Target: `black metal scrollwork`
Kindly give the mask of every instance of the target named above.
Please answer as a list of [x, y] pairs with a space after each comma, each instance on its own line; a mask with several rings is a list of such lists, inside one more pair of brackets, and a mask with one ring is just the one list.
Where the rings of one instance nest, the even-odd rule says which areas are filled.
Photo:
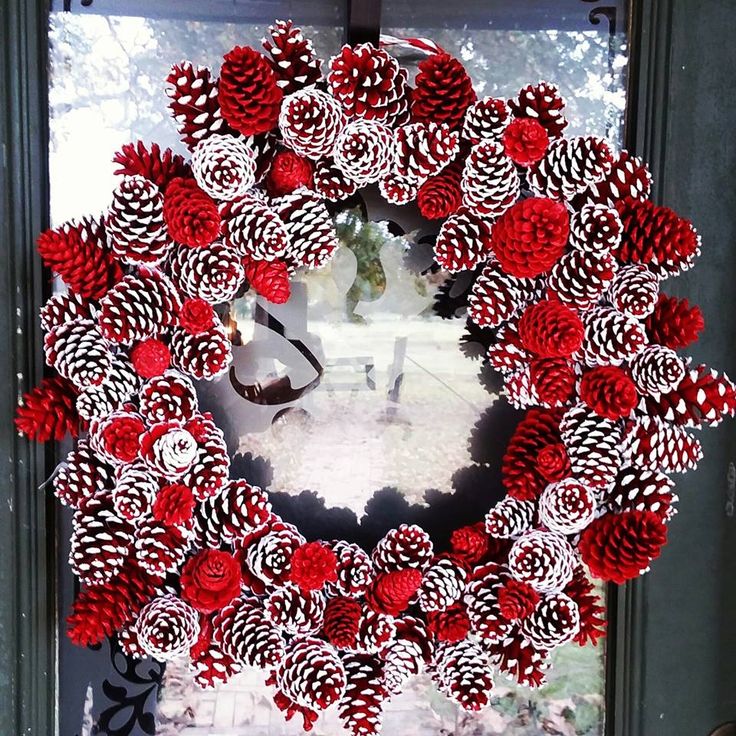
[[[610, 37], [615, 37], [617, 30], [617, 22], [618, 10], [616, 6], [599, 6], [591, 9], [588, 15], [589, 22], [593, 25], [599, 25], [601, 22], [601, 18], [605, 17], [608, 22], [608, 31]], [[580, 0], [587, 4], [594, 4], [600, 2], [600, 0]]]

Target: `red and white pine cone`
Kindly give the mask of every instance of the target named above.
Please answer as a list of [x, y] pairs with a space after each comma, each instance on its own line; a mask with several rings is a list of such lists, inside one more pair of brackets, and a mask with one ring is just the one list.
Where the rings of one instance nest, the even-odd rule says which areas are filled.
[[220, 304], [232, 300], [244, 284], [245, 272], [239, 256], [235, 250], [220, 242], [197, 248], [182, 246], [176, 248], [169, 262], [171, 276], [185, 294], [193, 298], [199, 298], [213, 305]]
[[408, 568], [424, 569], [429, 565], [433, 556], [433, 544], [427, 532], [417, 525], [403, 524], [389, 531], [375, 546], [372, 555], [372, 560], [375, 570], [382, 573], [391, 572]]
[[197, 612], [184, 601], [172, 594], [167, 594], [151, 600], [140, 612], [135, 625], [139, 644], [147, 654], [161, 660], [173, 659], [188, 651], [196, 641], [200, 628]]
[[540, 497], [538, 510], [540, 522], [551, 531], [567, 535], [575, 534], [583, 530], [595, 517], [597, 505], [595, 494], [591, 488], [585, 484], [572, 478], [568, 478], [549, 484]]
[[508, 105], [515, 118], [530, 118], [539, 122], [546, 130], [550, 138], [559, 138], [568, 124], [564, 116], [565, 102], [556, 85], [542, 81], [535, 85], [530, 84], [520, 90], [517, 96], [509, 101]]
[[466, 109], [462, 130], [462, 139], [473, 145], [485, 140], [500, 141], [504, 130], [511, 120], [511, 112], [506, 102], [499, 98], [485, 97], [475, 102]]
[[617, 211], [604, 205], [586, 204], [581, 209], [574, 212], [570, 218], [570, 244], [574, 249], [596, 255], [602, 256], [617, 248], [620, 243], [623, 226]]
[[419, 186], [428, 178], [437, 174], [453, 160], [458, 151], [458, 132], [450, 130], [444, 123], [427, 122], [404, 125], [396, 130], [394, 145], [394, 173], [403, 180]]
[[510, 551], [508, 564], [511, 575], [519, 581], [527, 583], [540, 593], [552, 593], [562, 590], [572, 578], [575, 564], [575, 553], [573, 548], [563, 535], [550, 531], [534, 530], [526, 533], [515, 541]]
[[278, 20], [268, 28], [269, 36], [263, 39], [262, 44], [269, 55], [272, 69], [277, 79], [277, 84], [287, 95], [298, 90], [315, 84], [322, 79], [321, 66], [322, 62], [316, 55], [311, 40], [304, 36], [301, 29], [295, 26], [291, 20]]
[[434, 253], [437, 263], [451, 273], [472, 269], [489, 258], [492, 254], [491, 247], [491, 224], [464, 208], [446, 219], [442, 224], [434, 245]]
[[215, 201], [231, 201], [243, 196], [256, 182], [256, 153], [245, 139], [227, 135], [214, 134], [200, 141], [193, 150], [191, 163], [193, 174], [199, 187]]
[[466, 160], [462, 176], [461, 186], [463, 193], [463, 204], [476, 214], [496, 217], [504, 213], [518, 199], [520, 188], [520, 181], [513, 162], [505, 153], [501, 144], [491, 140], [483, 140], [472, 148]]
[[226, 203], [220, 209], [223, 222], [223, 235], [225, 242], [241, 256], [247, 256], [255, 259], [271, 261], [283, 257], [289, 246], [289, 237], [284, 224], [274, 209], [253, 197], [246, 196], [240, 199]]
[[337, 136], [333, 152], [334, 165], [348, 178], [355, 182], [356, 186], [363, 187], [377, 181], [389, 171], [393, 163], [394, 149], [393, 131], [387, 126], [372, 120], [358, 119], [347, 124]]
[[307, 88], [291, 94], [284, 99], [279, 116], [279, 127], [285, 144], [299, 155], [315, 160], [331, 154], [340, 133], [347, 121], [338, 101], [330, 95], [316, 88]]

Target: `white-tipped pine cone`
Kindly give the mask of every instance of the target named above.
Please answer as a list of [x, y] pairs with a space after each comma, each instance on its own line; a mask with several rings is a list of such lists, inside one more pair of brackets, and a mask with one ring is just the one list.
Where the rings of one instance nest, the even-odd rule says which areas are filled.
[[141, 454], [146, 466], [162, 477], [173, 480], [179, 479], [182, 475], [190, 469], [197, 455], [197, 442], [190, 432], [183, 428], [176, 425], [163, 424], [154, 426], [141, 440]]
[[238, 598], [219, 611], [213, 619], [213, 638], [222, 648], [223, 652], [242, 665], [267, 669], [274, 667], [284, 658], [285, 641], [281, 633], [274, 627], [260, 603], [257, 599]]
[[540, 593], [551, 593], [561, 591], [572, 579], [576, 563], [575, 552], [565, 537], [557, 533], [538, 530], [532, 530], [515, 541], [509, 553], [509, 569], [513, 577], [522, 582], [526, 582]]
[[466, 110], [462, 131], [462, 139], [474, 145], [485, 140], [491, 140], [500, 141], [506, 127], [511, 120], [511, 112], [505, 100], [489, 97], [484, 97], [473, 104]]
[[264, 604], [269, 620], [279, 629], [292, 636], [303, 636], [317, 633], [322, 625], [325, 607], [325, 597], [320, 591], [301, 589], [293, 583], [288, 583], [284, 586], [273, 590], [266, 599]]
[[267, 533], [249, 545], [246, 549], [246, 565], [252, 576], [267, 586], [274, 585], [282, 585], [288, 580], [291, 570], [291, 559], [296, 549], [307, 541], [293, 525], [285, 523], [278, 523]]
[[580, 629], [580, 614], [578, 606], [570, 597], [562, 593], [557, 593], [544, 597], [534, 612], [523, 621], [521, 627], [522, 632], [532, 645], [540, 649], [548, 650], [572, 640]]
[[395, 173], [408, 182], [419, 185], [429, 177], [435, 175], [452, 161], [458, 150], [458, 133], [450, 130], [445, 123], [414, 123], [398, 128], [395, 133], [394, 153]]
[[274, 201], [274, 205], [279, 216], [284, 221], [290, 241], [285, 257], [297, 266], [304, 266], [312, 269], [322, 267], [331, 259], [338, 245], [338, 241], [333, 221], [320, 195], [303, 188]]
[[548, 289], [562, 302], [583, 311], [594, 307], [610, 285], [618, 268], [618, 262], [610, 253], [594, 254], [587, 251], [571, 250], [560, 258], [551, 270], [547, 283]]
[[429, 565], [433, 556], [433, 544], [427, 532], [417, 525], [402, 524], [398, 527], [390, 530], [376, 545], [372, 554], [372, 561], [376, 571], [384, 573], [407, 568], [417, 568], [421, 570]]
[[152, 599], [140, 612], [136, 626], [139, 644], [147, 654], [159, 660], [170, 660], [188, 651], [197, 639], [200, 630], [198, 613], [182, 599], [170, 594]]
[[567, 535], [575, 534], [581, 531], [594, 519], [596, 511], [596, 501], [594, 491], [585, 484], [572, 478], [567, 478], [547, 486], [541, 495], [539, 501], [539, 522], [552, 531]]
[[451, 699], [467, 711], [478, 711], [489, 705], [494, 682], [490, 676], [491, 668], [489, 655], [479, 644], [466, 640], [453, 644], [444, 644], [439, 648], [435, 658], [435, 678], [440, 689]]
[[339, 134], [346, 122], [341, 106], [332, 96], [316, 88], [307, 88], [296, 92], [284, 98], [279, 117], [279, 128], [286, 145], [298, 154], [315, 160], [331, 154]]
[[494, 563], [490, 563], [479, 570], [473, 571], [471, 580], [467, 586], [464, 601], [470, 622], [472, 632], [488, 642], [498, 641], [507, 635], [513, 627], [513, 623], [501, 616], [498, 600], [498, 595], [500, 590], [510, 578], [508, 568]]
[[44, 343], [46, 362], [80, 389], [100, 385], [107, 377], [112, 369], [113, 357], [107, 342], [94, 322], [87, 320], [81, 320], [64, 324], [56, 328], [46, 335]]
[[622, 468], [605, 500], [610, 509], [616, 513], [633, 510], [640, 511], [651, 511], [666, 519], [672, 518], [676, 511], [673, 505], [679, 499], [674, 492], [674, 482], [662, 472], [633, 467]]
[[192, 418], [198, 409], [198, 400], [194, 386], [189, 378], [175, 370], [169, 369], [162, 374], [147, 381], [139, 390], [139, 412], [149, 423], [170, 422], [185, 422]]
[[180, 298], [176, 288], [169, 278], [159, 271], [141, 268], [137, 273], [130, 274], [108, 291], [99, 303], [99, 325], [104, 336], [109, 340], [120, 343], [127, 343], [160, 334], [163, 330], [175, 324], [180, 306]]
[[178, 246], [169, 262], [173, 279], [188, 296], [202, 299], [214, 305], [232, 300], [244, 283], [245, 271], [238, 253], [222, 243], [216, 242], [207, 246], [192, 248], [185, 246]]
[[601, 138], [589, 137], [560, 138], [552, 142], [543, 158], [528, 170], [528, 182], [533, 191], [540, 196], [570, 201], [576, 194], [583, 192], [592, 185], [603, 180], [611, 171], [612, 156], [608, 146]]
[[258, 532], [265, 528], [271, 515], [271, 505], [265, 492], [257, 486], [252, 486], [243, 480], [231, 480], [216, 494], [204, 500], [199, 506], [195, 514], [194, 532], [200, 546], [206, 546], [212, 549], [218, 549], [224, 544], [231, 544], [239, 541], [246, 535]]
[[193, 151], [191, 161], [192, 171], [199, 187], [213, 199], [229, 201], [243, 196], [256, 182], [256, 153], [250, 144], [243, 138], [227, 135], [213, 134], [198, 143]]
[[583, 404], [578, 404], [567, 411], [560, 422], [560, 430], [562, 441], [566, 449], [573, 475], [589, 485], [595, 487], [608, 485], [612, 482], [620, 468], [622, 460], [621, 443], [623, 438], [621, 427], [617, 422], [599, 416]]
[[638, 321], [630, 318], [615, 309], [607, 307], [599, 307], [589, 312], [584, 318], [585, 333], [582, 349], [582, 353], [586, 363], [591, 366], [600, 365], [619, 365], [634, 358], [647, 344], [648, 340], [643, 327]]
[[180, 328], [172, 331], [170, 347], [173, 365], [184, 373], [196, 380], [212, 380], [227, 371], [232, 361], [232, 353], [231, 344], [226, 331], [222, 324], [219, 323], [201, 334], [193, 335]]
[[703, 455], [701, 443], [683, 427], [669, 424], [657, 417], [641, 417], [630, 427], [625, 439], [625, 450], [628, 454], [631, 464], [640, 468], [652, 470], [660, 470], [666, 473], [682, 473], [696, 468]]
[[129, 263], [155, 263], [161, 261], [167, 254], [173, 244], [166, 227], [163, 216], [163, 196], [157, 185], [140, 175], [124, 177], [113, 194], [113, 200], [106, 217], [106, 230], [113, 255]]
[[152, 575], [163, 576], [169, 572], [176, 573], [184, 562], [189, 546], [189, 535], [177, 526], [167, 526], [152, 519], [146, 519], [139, 522], [136, 528], [135, 541], [135, 553], [138, 564], [143, 570]]
[[535, 511], [535, 502], [522, 500], [507, 496], [490, 509], [485, 518], [485, 527], [487, 532], [495, 538], [515, 538], [529, 530], [533, 524]]
[[656, 275], [645, 266], [637, 264], [628, 264], [621, 268], [615, 278], [609, 290], [609, 297], [614, 306], [625, 315], [634, 319], [643, 319], [653, 312], [659, 295], [659, 280]]
[[525, 409], [533, 406], [537, 406], [542, 403], [532, 378], [529, 365], [524, 365], [518, 370], [504, 376], [504, 389], [505, 395], [510, 404], [518, 409]]
[[90, 313], [89, 306], [83, 299], [73, 292], [56, 293], [49, 298], [41, 309], [39, 314], [41, 326], [44, 332], [50, 332], [55, 328], [67, 323], [90, 319]]
[[409, 616], [405, 616], [397, 621], [395, 637], [383, 650], [381, 654], [384, 660], [384, 678], [387, 689], [392, 693], [399, 693], [408, 679], [421, 673], [425, 665], [431, 661], [434, 650], [434, 643], [423, 620]]
[[345, 126], [337, 137], [333, 154], [335, 166], [348, 178], [355, 182], [358, 187], [363, 187], [380, 179], [389, 171], [393, 163], [394, 149], [393, 131], [387, 126], [374, 120], [357, 119]]
[[363, 654], [349, 654], [343, 657], [347, 683], [345, 692], [338, 706], [338, 714], [343, 727], [354, 736], [379, 736], [382, 724], [382, 705], [387, 696], [383, 663], [380, 658]]
[[336, 202], [346, 199], [352, 195], [357, 191], [357, 186], [354, 181], [347, 177], [336, 165], [333, 159], [328, 157], [319, 160], [315, 165], [313, 178], [314, 180], [314, 189], [323, 197], [332, 202]]
[[392, 616], [370, 610], [365, 610], [361, 619], [354, 647], [356, 651], [363, 653], [379, 653], [395, 639], [396, 631], [396, 621]]
[[189, 470], [183, 477], [181, 482], [192, 490], [195, 498], [201, 501], [218, 492], [229, 479], [230, 461], [223, 432], [216, 426], [212, 420], [199, 417], [197, 421], [200, 426], [197, 433], [198, 448], [196, 457]]
[[118, 573], [127, 559], [133, 540], [133, 527], [115, 512], [111, 494], [104, 493], [86, 499], [74, 514], [69, 559], [69, 565], [74, 573], [82, 582], [93, 585], [106, 583]]
[[498, 329], [495, 341], [488, 349], [488, 360], [493, 367], [505, 374], [522, 369], [532, 360], [532, 356], [522, 345], [517, 326], [518, 320], [515, 318], [504, 324]]
[[417, 197], [419, 187], [417, 182], [410, 181], [394, 173], [393, 173], [379, 180], [379, 190], [382, 196], [387, 202], [397, 205], [403, 205], [413, 200]]
[[346, 685], [346, 675], [345, 670], [336, 650], [324, 642], [309, 638], [292, 640], [277, 671], [277, 685], [284, 694], [297, 704], [313, 710], [323, 710], [342, 699]]
[[149, 514], [159, 488], [159, 483], [156, 477], [141, 463], [124, 464], [119, 468], [113, 493], [113, 502], [116, 513], [121, 517], [129, 521], [134, 521]]
[[128, 359], [123, 353], [119, 353], [113, 357], [111, 368], [105, 380], [99, 385], [87, 387], [81, 391], [76, 400], [76, 407], [80, 416], [87, 421], [107, 415], [118, 409], [135, 394], [140, 384], [141, 380]]
[[85, 500], [111, 490], [114, 485], [114, 470], [90, 447], [87, 439], [79, 439], [76, 448], [69, 452], [53, 478], [54, 493], [64, 505], [77, 509]]
[[622, 230], [622, 224], [617, 211], [604, 205], [586, 204], [580, 210], [573, 213], [570, 219], [570, 245], [575, 249], [597, 255], [602, 255], [616, 249], [620, 245]]
[[443, 222], [437, 237], [434, 248], [435, 259], [439, 265], [452, 273], [473, 268], [490, 257], [492, 253], [490, 243], [490, 234], [491, 230], [489, 224], [468, 210], [464, 210], [450, 216]]
[[680, 383], [685, 376], [686, 370], [684, 362], [673, 349], [660, 345], [649, 345], [631, 360], [629, 365], [631, 376], [637, 388], [641, 393], [654, 396], [674, 390]]
[[461, 599], [464, 593], [467, 575], [466, 571], [451, 560], [446, 558], [440, 558], [430, 565], [423, 573], [421, 586], [418, 595], [419, 605], [424, 612], [434, 611], [443, 611]]
[[332, 549], [337, 558], [337, 578], [335, 582], [327, 584], [327, 590], [330, 595], [334, 593], [341, 596], [358, 597], [363, 596], [372, 583], [374, 578], [373, 566], [370, 558], [367, 553], [358, 546], [354, 544], [340, 540], [331, 544]]
[[568, 123], [564, 115], [565, 101], [561, 94], [557, 85], [544, 81], [534, 84], [529, 84], [520, 90], [517, 96], [509, 101], [509, 106], [515, 117], [535, 119], [544, 127], [550, 138], [557, 138], [561, 136]]
[[652, 178], [647, 166], [642, 160], [622, 149], [615, 159], [610, 172], [604, 180], [592, 187], [585, 195], [593, 201], [612, 207], [615, 203], [628, 197], [642, 201], [648, 199], [650, 194]]
[[247, 256], [260, 260], [271, 261], [282, 257], [288, 248], [289, 240], [285, 225], [271, 207], [253, 197], [246, 197], [224, 204], [220, 209], [223, 225], [223, 235], [228, 246], [234, 249], [239, 256]]
[[494, 141], [482, 141], [473, 147], [465, 163], [461, 183], [464, 205], [477, 214], [497, 217], [507, 210], [519, 197], [520, 181], [514, 163], [506, 155], [502, 146]]
[[536, 292], [535, 280], [531, 279], [514, 277], [505, 273], [497, 261], [490, 261], [485, 266], [473, 285], [468, 301], [468, 313], [471, 320], [476, 324], [482, 327], [496, 327], [515, 316], [519, 310], [533, 298]]

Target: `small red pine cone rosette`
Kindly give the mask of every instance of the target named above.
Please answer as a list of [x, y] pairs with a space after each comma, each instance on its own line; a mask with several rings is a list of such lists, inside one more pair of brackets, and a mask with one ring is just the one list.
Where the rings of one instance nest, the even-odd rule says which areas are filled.
[[219, 236], [221, 221], [217, 205], [197, 184], [193, 178], [175, 178], [168, 185], [164, 193], [163, 215], [169, 234], [176, 242], [192, 247], [198, 247], [211, 244]]
[[506, 155], [517, 165], [526, 167], [539, 161], [544, 155], [549, 144], [549, 138], [546, 130], [537, 120], [530, 118], [519, 118], [511, 122], [505, 129], [502, 136], [502, 141]]
[[229, 552], [206, 549], [189, 558], [181, 569], [181, 597], [202, 613], [207, 614], [222, 608], [240, 595], [241, 587], [241, 575], [240, 566], [236, 558]]
[[521, 201], [514, 205], [496, 221], [493, 228], [492, 243], [493, 250], [501, 265], [507, 273], [520, 277], [533, 277], [548, 271], [564, 252], [568, 237], [570, 222], [567, 210], [563, 204], [547, 198], [532, 197]]
[[515, 621], [527, 618], [535, 609], [541, 598], [540, 594], [528, 583], [518, 581], [514, 579], [508, 579], [497, 592], [499, 611], [502, 617], [508, 621]]
[[464, 604], [456, 604], [442, 611], [432, 611], [427, 613], [427, 630], [438, 642], [456, 643], [466, 638], [470, 632], [470, 621]]
[[530, 366], [530, 377], [540, 401], [551, 407], [563, 406], [571, 400], [574, 394], [577, 381], [576, 373], [570, 361], [564, 358], [538, 358], [531, 361]]
[[461, 179], [461, 169], [453, 163], [438, 174], [427, 179], [418, 190], [417, 201], [422, 216], [428, 219], [444, 219], [456, 212], [462, 204], [462, 193], [460, 185]]
[[518, 327], [523, 346], [528, 350], [541, 358], [568, 358], [577, 352], [582, 345], [584, 334], [583, 324], [575, 311], [556, 301], [546, 300], [527, 306], [520, 319]]
[[551, 482], [559, 481], [569, 476], [571, 472], [571, 467], [569, 458], [564, 443], [560, 442], [552, 442], [540, 448], [536, 456], [536, 461], [535, 468], [538, 474], [545, 480]]
[[178, 319], [179, 325], [188, 333], [192, 335], [199, 335], [215, 326], [216, 315], [211, 304], [203, 299], [196, 297], [185, 299], [180, 310]]
[[114, 463], [132, 463], [138, 458], [141, 450], [141, 441], [146, 429], [145, 425], [140, 416], [127, 412], [117, 412], [104, 419], [94, 421], [90, 428], [90, 440], [93, 447], [103, 454], [107, 461]]
[[279, 197], [290, 193], [303, 186], [309, 188], [313, 186], [314, 167], [310, 160], [292, 151], [285, 150], [277, 153], [272, 162], [265, 180], [266, 188], [270, 197]]
[[322, 589], [326, 583], [334, 583], [337, 579], [337, 558], [334, 551], [329, 547], [319, 542], [312, 542], [303, 545], [296, 549], [291, 558], [291, 580], [303, 590], [309, 591]]
[[620, 419], [628, 416], [638, 403], [639, 396], [634, 383], [626, 371], [619, 367], [613, 366], [600, 366], [585, 372], [580, 380], [579, 393], [581, 400], [598, 415], [610, 419]]
[[169, 367], [171, 363], [171, 354], [166, 344], [155, 338], [151, 338], [135, 343], [130, 352], [130, 360], [136, 372], [141, 378], [148, 379], [162, 375]]
[[152, 514], [155, 519], [168, 526], [188, 525], [192, 518], [195, 505], [195, 500], [191, 489], [186, 485], [180, 483], [163, 486], [158, 492], [152, 507]]

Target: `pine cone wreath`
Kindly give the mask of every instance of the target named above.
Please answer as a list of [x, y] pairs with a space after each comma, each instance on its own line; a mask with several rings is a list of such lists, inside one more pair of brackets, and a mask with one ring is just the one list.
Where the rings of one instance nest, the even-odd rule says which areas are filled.
[[564, 116], [565, 102], [556, 85], [543, 81], [535, 85], [528, 85], [520, 90], [516, 98], [510, 99], [508, 105], [515, 118], [535, 119], [544, 127], [551, 139], [559, 138], [562, 134], [568, 123]]
[[593, 490], [585, 484], [572, 478], [568, 478], [549, 484], [540, 497], [538, 510], [540, 522], [551, 531], [566, 535], [574, 534], [583, 530], [595, 517], [597, 504]]
[[173, 365], [187, 375], [196, 380], [212, 380], [227, 371], [232, 361], [232, 349], [226, 330], [220, 323], [210, 329], [197, 335], [193, 335], [179, 328], [172, 330], [170, 346]]
[[64, 505], [77, 509], [88, 499], [111, 491], [114, 485], [114, 472], [112, 467], [107, 463], [90, 447], [87, 439], [80, 439], [75, 448], [68, 453], [53, 479], [54, 493]]
[[399, 126], [405, 124], [409, 117], [409, 90], [406, 71], [400, 67], [399, 63], [383, 49], [376, 48], [371, 44], [365, 43], [352, 46], [344, 45], [339, 53], [330, 60], [327, 81], [333, 96], [340, 104], [349, 118], [355, 117], [376, 120], [391, 126]]
[[151, 600], [140, 612], [136, 625], [139, 643], [147, 654], [161, 660], [172, 660], [190, 649], [197, 639], [200, 627], [196, 611], [184, 601], [170, 593]]
[[304, 266], [308, 268], [320, 268], [331, 259], [338, 245], [334, 224], [324, 203], [318, 195], [306, 189], [301, 189], [274, 202], [275, 209], [284, 224], [290, 241], [285, 258], [298, 266]]
[[192, 178], [176, 178], [171, 181], [166, 188], [164, 197], [163, 216], [170, 236], [177, 242], [190, 247], [200, 247], [210, 245], [219, 235], [221, 222], [217, 206], [213, 200], [203, 191]]
[[285, 144], [299, 155], [315, 160], [331, 154], [340, 133], [346, 123], [346, 119], [338, 101], [333, 97], [318, 89], [310, 87], [291, 94], [284, 100], [279, 117], [279, 128]]
[[438, 122], [447, 124], [451, 129], [457, 128], [463, 123], [466, 111], [476, 100], [476, 95], [473, 89], [472, 81], [460, 61], [446, 53], [436, 53], [419, 62], [415, 85], [411, 97], [411, 116], [413, 122]]
[[224, 58], [220, 73], [218, 100], [222, 112], [222, 116], [233, 129], [246, 136], [267, 132], [275, 127], [283, 94], [271, 66], [264, 55], [249, 47], [234, 47]]
[[532, 501], [522, 500], [509, 496], [499, 501], [485, 516], [485, 529], [492, 537], [501, 538], [516, 538], [531, 528], [535, 517], [535, 505]]
[[564, 304], [577, 308], [581, 312], [596, 306], [614, 279], [618, 266], [617, 262], [611, 254], [607, 253], [600, 256], [584, 251], [573, 250], [563, 255], [551, 269], [547, 282], [547, 290]]
[[609, 307], [599, 307], [588, 312], [584, 317], [585, 334], [582, 347], [582, 353], [586, 363], [591, 366], [598, 365], [619, 365], [634, 358], [648, 343], [647, 337], [640, 322], [626, 316], [617, 310]]
[[224, 135], [232, 132], [222, 116], [218, 99], [218, 83], [208, 68], [193, 65], [190, 61], [183, 61], [172, 67], [167, 79], [166, 92], [171, 101], [169, 106], [184, 144], [192, 151], [200, 141], [212, 135]]
[[140, 385], [141, 380], [127, 357], [123, 353], [118, 353], [113, 357], [110, 369], [105, 380], [101, 384], [84, 388], [77, 397], [76, 406], [79, 416], [88, 421], [94, 418], [105, 416], [118, 409], [134, 395]]
[[496, 221], [493, 228], [491, 245], [498, 260], [505, 272], [518, 277], [534, 277], [549, 270], [564, 252], [569, 232], [569, 216], [563, 204], [544, 198], [528, 198], [515, 204]]
[[633, 467], [624, 467], [617, 476], [613, 485], [606, 495], [605, 500], [609, 508], [615, 513], [627, 511], [652, 512], [664, 520], [669, 520], [675, 513], [674, 505], [678, 499], [674, 491], [674, 482], [666, 475], [656, 470], [650, 470]]
[[112, 368], [112, 354], [105, 339], [96, 325], [91, 320], [82, 320], [61, 325], [46, 335], [44, 342], [44, 351], [47, 364], [52, 367], [79, 389], [101, 384], [109, 374]]
[[389, 127], [373, 120], [358, 119], [347, 124], [337, 136], [333, 153], [334, 164], [347, 178], [353, 180], [358, 187], [363, 187], [378, 180], [390, 169], [393, 162], [394, 150], [393, 133]]
[[197, 248], [182, 246], [175, 249], [169, 262], [169, 267], [172, 277], [186, 295], [195, 298], [199, 298], [213, 305], [220, 304], [232, 300], [243, 285], [245, 278], [245, 271], [237, 252], [222, 243], [218, 242]]
[[384, 684], [383, 665], [380, 659], [372, 655], [360, 654], [348, 654], [342, 660], [346, 677], [346, 686], [344, 694], [338, 704], [338, 714], [343, 727], [353, 736], [378, 736], [381, 731], [383, 702], [389, 697]]
[[468, 314], [471, 320], [480, 327], [496, 327], [514, 317], [517, 313], [535, 294], [535, 282], [530, 279], [514, 277], [506, 273], [497, 261], [491, 261], [486, 264], [474, 283], [468, 301]]
[[80, 428], [80, 419], [76, 406], [77, 391], [69, 381], [59, 376], [44, 378], [39, 385], [24, 394], [16, 411], [15, 424], [17, 431], [29, 439], [44, 443], [51, 440], [60, 441], [68, 434], [74, 438], [78, 436]]
[[652, 178], [647, 165], [639, 158], [622, 149], [614, 158], [610, 173], [601, 181], [592, 186], [583, 196], [590, 201], [610, 207], [614, 206], [618, 201], [630, 198], [643, 201], [648, 199], [650, 194]]
[[193, 418], [198, 408], [198, 401], [195, 389], [190, 379], [177, 371], [172, 369], [159, 376], [152, 378], [143, 385], [139, 392], [139, 412], [149, 423], [170, 422], [185, 422]]
[[570, 641], [577, 635], [580, 629], [580, 614], [577, 604], [568, 596], [563, 593], [555, 593], [544, 597], [533, 613], [522, 622], [521, 630], [524, 635], [535, 648], [546, 650], [552, 649]]
[[262, 45], [270, 57], [270, 63], [277, 80], [277, 84], [283, 91], [287, 95], [319, 82], [322, 78], [321, 69], [322, 62], [316, 55], [311, 40], [305, 38], [301, 29], [295, 26], [292, 21], [277, 20], [268, 30], [269, 36], [263, 39]]
[[701, 239], [691, 222], [679, 216], [670, 209], [656, 205], [649, 201], [641, 201], [628, 198], [617, 203], [616, 207], [623, 225], [621, 244], [613, 253], [623, 263], [639, 263], [645, 266], [661, 279], [676, 275], [691, 268], [700, 251]]
[[376, 571], [383, 573], [412, 568], [422, 570], [429, 565], [433, 556], [433, 547], [432, 542], [427, 532], [417, 525], [402, 524], [388, 532], [375, 546], [372, 555], [373, 565]]
[[187, 178], [192, 174], [189, 165], [181, 155], [175, 154], [168, 148], [162, 152], [160, 146], [155, 143], [150, 144], [150, 149], [141, 141], [136, 142], [126, 144], [114, 155], [113, 162], [120, 167], [113, 173], [124, 176], [141, 176], [148, 180], [161, 190], [165, 192], [166, 187], [173, 179], [182, 177]]
[[618, 248], [620, 244], [623, 226], [617, 211], [603, 205], [586, 204], [580, 210], [574, 211], [570, 219], [570, 244], [574, 249], [594, 255], [603, 256]]
[[436, 681], [441, 690], [451, 699], [467, 711], [478, 711], [486, 707], [490, 702], [491, 692], [494, 684], [490, 674], [491, 667], [488, 653], [479, 644], [469, 641], [465, 641], [454, 644], [445, 644], [440, 647], [436, 659]]
[[288, 646], [284, 657], [276, 673], [276, 679], [278, 686], [286, 696], [301, 706], [320, 711], [341, 700], [344, 696], [347, 683], [345, 667], [334, 649], [324, 642], [314, 639], [305, 638], [295, 640]]
[[338, 168], [332, 158], [322, 158], [316, 162], [314, 173], [314, 189], [323, 197], [332, 202], [337, 202], [346, 199], [356, 193], [358, 187], [354, 181], [345, 175], [342, 170]]
[[489, 140], [499, 142], [506, 127], [511, 120], [511, 113], [510, 109], [504, 100], [490, 97], [485, 97], [470, 105], [465, 114], [462, 131], [462, 140], [474, 145], [482, 141]]
[[37, 250], [46, 266], [61, 277], [66, 285], [82, 299], [100, 299], [122, 276], [121, 268], [107, 248], [104, 230], [101, 224], [94, 220], [83, 220], [66, 223], [58, 228], [47, 230], [40, 235], [37, 241]]
[[291, 292], [287, 264], [280, 260], [269, 261], [246, 258], [243, 263], [247, 280], [251, 287], [260, 295], [272, 303], [282, 304], [288, 301]]
[[436, 560], [424, 571], [418, 597], [419, 606], [424, 612], [445, 610], [461, 599], [464, 593], [467, 574], [465, 570], [450, 559], [444, 557]]
[[581, 535], [579, 549], [583, 562], [588, 566], [592, 575], [603, 580], [621, 584], [627, 580], [637, 577], [647, 570], [652, 560], [659, 556], [662, 546], [666, 543], [667, 533], [666, 526], [661, 517], [651, 511], [626, 511], [618, 514], [607, 514], [595, 520]]
[[649, 345], [630, 361], [629, 368], [632, 378], [639, 392], [645, 395], [655, 396], [673, 391], [678, 386], [685, 376], [686, 370], [685, 364], [675, 351], [662, 345]]
[[191, 162], [193, 175], [200, 189], [216, 201], [231, 201], [243, 196], [256, 182], [256, 173], [257, 167], [255, 151], [245, 139], [226, 135], [213, 134], [199, 142], [193, 150]]
[[427, 219], [444, 219], [455, 213], [460, 207], [462, 203], [462, 191], [460, 186], [462, 170], [459, 161], [455, 161], [444, 169], [438, 174], [427, 179], [417, 191], [417, 202], [421, 215]]
[[552, 142], [543, 158], [528, 170], [528, 182], [533, 192], [540, 196], [559, 200], [570, 201], [579, 193], [585, 191], [588, 187], [601, 181], [610, 174], [612, 163], [612, 154], [607, 144], [601, 138], [589, 137], [562, 138]]
[[520, 181], [513, 162], [506, 155], [501, 144], [491, 140], [484, 140], [474, 146], [466, 160], [462, 176], [461, 186], [463, 193], [463, 204], [476, 214], [496, 217], [503, 214], [517, 200], [520, 189]]
[[464, 209], [447, 218], [442, 224], [435, 243], [434, 250], [435, 259], [439, 265], [451, 273], [472, 269], [491, 256], [491, 231], [488, 223], [468, 210]]
[[568, 456], [573, 475], [593, 487], [604, 486], [610, 483], [615, 477], [620, 467], [622, 460], [621, 444], [623, 439], [621, 427], [618, 422], [599, 416], [582, 404], [577, 404], [567, 411], [560, 422], [559, 431]]
[[562, 590], [572, 578], [575, 564], [575, 551], [563, 535], [551, 531], [533, 530], [526, 533], [516, 540], [509, 553], [508, 564], [511, 575], [519, 581], [527, 583], [540, 593], [553, 593]]
[[126, 276], [99, 301], [99, 324], [103, 335], [109, 340], [119, 343], [127, 343], [158, 335], [164, 329], [176, 324], [176, 314], [181, 306], [177, 290], [171, 281], [162, 272], [146, 269], [141, 269], [136, 273]]
[[651, 315], [646, 318], [645, 325], [647, 334], [652, 343], [658, 343], [664, 346], [675, 350], [687, 347], [698, 339], [699, 334], [704, 328], [704, 319], [700, 308], [696, 305], [690, 306], [688, 300], [661, 294]]
[[223, 652], [241, 665], [266, 669], [275, 668], [283, 658], [285, 651], [285, 640], [279, 631], [274, 627], [257, 599], [237, 598], [219, 611], [213, 619], [213, 638], [222, 648]]

